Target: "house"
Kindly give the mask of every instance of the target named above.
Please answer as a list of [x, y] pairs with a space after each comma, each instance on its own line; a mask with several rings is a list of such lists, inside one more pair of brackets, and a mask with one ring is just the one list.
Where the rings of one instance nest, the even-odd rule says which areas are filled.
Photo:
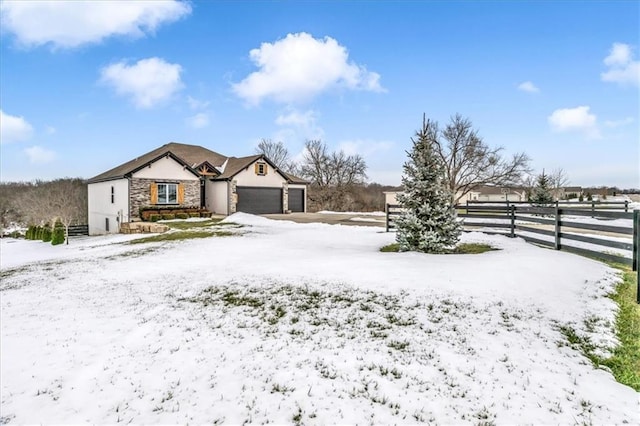
[[553, 190], [553, 195], [555, 200], [560, 200], [577, 198], [581, 195], [583, 195], [583, 188], [579, 186], [568, 186], [566, 187], [558, 188]]
[[203, 147], [171, 142], [88, 180], [88, 214], [90, 235], [119, 232], [119, 224], [141, 220], [141, 210], [148, 208], [201, 208], [215, 214], [228, 215], [237, 212], [258, 214], [296, 212], [306, 212], [307, 181], [279, 170], [265, 155], [255, 155], [241, 158], [227, 157]]
[[[526, 201], [526, 192], [523, 188], [509, 187], [501, 187], [495, 186], [483, 185], [475, 188], [467, 193], [459, 199], [458, 204], [463, 204], [467, 202], [480, 201], [489, 202]], [[385, 204], [398, 205], [396, 195], [402, 191], [390, 191], [385, 193]], [[458, 198], [459, 193], [455, 195]]]

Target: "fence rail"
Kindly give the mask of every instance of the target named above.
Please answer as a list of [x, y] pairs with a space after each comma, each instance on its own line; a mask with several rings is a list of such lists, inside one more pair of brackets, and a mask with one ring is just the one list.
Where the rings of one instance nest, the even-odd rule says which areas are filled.
[[[640, 261], [639, 257], [640, 235], [640, 210], [629, 211], [628, 202], [610, 202], [606, 204], [619, 204], [618, 212], [608, 208], [604, 209], [596, 208], [597, 203], [589, 203], [588, 209], [582, 209], [574, 203], [564, 203], [556, 202], [553, 206], [545, 207], [532, 206], [528, 203], [508, 203], [470, 202], [456, 206], [458, 217], [464, 218], [464, 231], [480, 230], [482, 232], [523, 238], [527, 242], [542, 246], [608, 261], [629, 265], [636, 271], [638, 280], [638, 291], [637, 302], [640, 303]], [[386, 231], [395, 229], [394, 221], [403, 211], [399, 205], [386, 204]], [[592, 221], [607, 222], [621, 219], [628, 222], [605, 224]], [[631, 251], [631, 258], [621, 254], [615, 250]], [[590, 245], [586, 247], [580, 243]]]
[[68, 235], [71, 236], [78, 236], [89, 235], [88, 226], [89, 225], [70, 225], [68, 231]]

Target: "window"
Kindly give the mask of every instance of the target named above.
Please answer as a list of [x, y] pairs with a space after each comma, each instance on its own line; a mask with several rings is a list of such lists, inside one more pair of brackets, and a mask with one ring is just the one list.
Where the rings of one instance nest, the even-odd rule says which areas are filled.
[[157, 186], [158, 191], [157, 204], [178, 204], [178, 195], [177, 184], [170, 184], [159, 183]]
[[267, 173], [267, 164], [263, 163], [256, 163], [255, 169], [255, 173], [260, 176], [265, 176]]
[[114, 201], [114, 186], [111, 186], [111, 202], [113, 205]]

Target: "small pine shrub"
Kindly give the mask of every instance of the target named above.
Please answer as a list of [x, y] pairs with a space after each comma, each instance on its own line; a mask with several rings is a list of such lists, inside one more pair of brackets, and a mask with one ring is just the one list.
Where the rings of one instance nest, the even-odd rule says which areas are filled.
[[166, 220], [170, 220], [175, 219], [175, 214], [163, 214], [162, 217], [162, 219]]
[[188, 219], [189, 217], [190, 216], [186, 213], [178, 213], [174, 216], [178, 219]]
[[42, 240], [43, 234], [43, 228], [40, 226], [39, 225], [36, 229], [35, 236], [35, 240]]
[[65, 240], [65, 229], [62, 223], [58, 222], [56, 222], [52, 235], [51, 242], [52, 246], [53, 245], [63, 244]]
[[152, 222], [156, 222], [162, 218], [162, 216], [158, 214], [151, 214], [149, 217], [149, 221]]
[[578, 198], [579, 202], [583, 202], [584, 201], [584, 197], [583, 194], [580, 194]]
[[49, 225], [47, 225], [43, 228], [42, 235], [42, 242], [50, 242], [52, 237], [52, 231]]
[[27, 230], [27, 231], [25, 235], [25, 239], [29, 240], [33, 240], [34, 239], [35, 231], [35, 226], [31, 225], [30, 225]]

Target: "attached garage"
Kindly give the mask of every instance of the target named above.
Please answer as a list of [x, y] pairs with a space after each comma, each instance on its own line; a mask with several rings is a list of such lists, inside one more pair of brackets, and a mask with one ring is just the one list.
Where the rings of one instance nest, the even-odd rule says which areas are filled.
[[258, 187], [243, 187], [239, 186], [236, 188], [237, 202], [236, 211], [254, 214], [265, 214], [282, 213], [282, 188]]
[[304, 205], [305, 200], [304, 193], [304, 189], [300, 188], [289, 188], [288, 193], [288, 204], [290, 212], [305, 212]]

